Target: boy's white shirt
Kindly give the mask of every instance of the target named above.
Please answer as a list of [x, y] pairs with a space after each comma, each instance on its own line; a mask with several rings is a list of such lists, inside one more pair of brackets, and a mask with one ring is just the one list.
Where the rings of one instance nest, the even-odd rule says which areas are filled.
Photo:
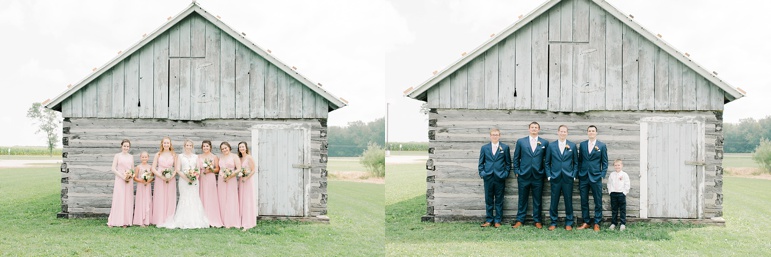
[[[631, 185], [630, 180], [628, 174], [622, 170], [618, 172], [614, 171], [610, 173], [607, 185], [609, 193], [616, 192], [621, 192], [626, 196], [629, 192]], [[622, 178], [619, 180], [619, 176]]]

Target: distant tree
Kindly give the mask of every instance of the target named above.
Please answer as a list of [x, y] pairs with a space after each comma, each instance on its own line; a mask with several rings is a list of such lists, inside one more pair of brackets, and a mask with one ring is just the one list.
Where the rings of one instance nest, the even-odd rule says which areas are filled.
[[366, 151], [364, 151], [360, 158], [360, 162], [373, 176], [378, 177], [385, 177], [385, 150], [378, 145], [373, 143], [369, 143]]
[[741, 119], [738, 124], [726, 123], [724, 125], [724, 150], [728, 153], [749, 153], [753, 152], [763, 138], [771, 139], [771, 116], [757, 121], [752, 118]]
[[55, 111], [50, 109], [44, 108], [40, 102], [36, 102], [29, 108], [27, 113], [27, 117], [33, 119], [33, 122], [39, 127], [35, 134], [42, 132], [46, 134], [47, 140], [47, 144], [49, 151], [49, 155], [53, 156], [53, 150], [56, 146], [59, 140], [58, 133], [57, 133], [61, 120], [58, 113]]
[[766, 172], [771, 172], [771, 142], [767, 139], [763, 139], [757, 147], [754, 152], [752, 157], [754, 161], [760, 165]]
[[328, 128], [328, 155], [332, 157], [346, 156], [351, 157], [359, 156], [367, 149], [370, 142], [380, 146], [385, 146], [385, 118], [380, 118], [371, 122], [365, 123], [361, 121], [348, 122], [348, 126], [344, 127], [332, 126]]

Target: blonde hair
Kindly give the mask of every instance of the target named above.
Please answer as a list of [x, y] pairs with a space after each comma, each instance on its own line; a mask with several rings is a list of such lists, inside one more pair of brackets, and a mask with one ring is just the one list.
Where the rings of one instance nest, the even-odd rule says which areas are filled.
[[491, 136], [493, 132], [498, 132], [500, 136], [500, 130], [497, 128], [491, 128], [489, 133]]
[[148, 156], [149, 159], [149, 153], [146, 151], [142, 151], [140, 154], [140, 159], [142, 155], [144, 155]]
[[192, 148], [191, 152], [194, 154], [195, 152], [195, 146], [192, 140], [188, 139], [186, 139], [183, 144], [183, 148], [189, 143], [191, 144]]
[[613, 164], [616, 165], [614, 164], [619, 163], [623, 164], [623, 161], [620, 159], [615, 159]]
[[173, 147], [172, 140], [167, 136], [162, 138], [160, 145], [160, 151], [158, 152], [164, 152], [163, 145], [163, 141], [167, 139], [168, 139], [170, 143], [169, 152], [170, 150], [173, 154], [174, 153], [174, 149]]

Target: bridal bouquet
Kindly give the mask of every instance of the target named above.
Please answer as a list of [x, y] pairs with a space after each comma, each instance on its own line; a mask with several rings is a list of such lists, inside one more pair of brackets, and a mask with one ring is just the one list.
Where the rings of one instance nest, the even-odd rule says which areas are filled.
[[213, 172], [214, 170], [214, 166], [212, 162], [213, 161], [209, 159], [205, 159], [203, 163], [203, 169], [205, 170], [209, 170], [209, 172]]
[[233, 171], [229, 169], [225, 168], [224, 168], [221, 170], [224, 176], [224, 178], [226, 178], [230, 177], [233, 173]]
[[189, 180], [188, 184], [191, 185], [196, 181], [199, 174], [199, 172], [198, 168], [194, 168], [196, 169], [191, 169], [186, 171], [185, 174], [186, 176]]
[[153, 173], [147, 170], [146, 170], [142, 173], [141, 178], [146, 182], [147, 182], [152, 179], [153, 179], [154, 176]]
[[[174, 176], [174, 172], [170, 169], [164, 169], [161, 174], [164, 178], [170, 179]], [[165, 182], [168, 183], [168, 181]]]
[[[241, 169], [237, 176], [240, 177], [245, 178], [251, 174], [253, 172], [245, 168], [241, 168]], [[242, 180], [243, 183], [246, 180]]]
[[131, 177], [133, 177], [135, 173], [134, 169], [129, 169], [125, 171], [125, 177], [126, 183], [128, 183], [129, 182]]

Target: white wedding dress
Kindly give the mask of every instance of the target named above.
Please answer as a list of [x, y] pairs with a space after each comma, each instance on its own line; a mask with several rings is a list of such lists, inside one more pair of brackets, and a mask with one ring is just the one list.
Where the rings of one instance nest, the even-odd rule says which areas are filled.
[[[208, 228], [209, 224], [199, 194], [199, 181], [197, 180], [191, 185], [183, 178], [178, 178], [179, 199], [174, 217], [158, 227], [169, 228], [171, 229], [176, 228], [186, 229], [203, 228]], [[187, 156], [180, 154], [178, 162], [180, 166], [180, 171], [185, 171], [190, 169], [194, 169], [197, 162], [197, 155]]]

